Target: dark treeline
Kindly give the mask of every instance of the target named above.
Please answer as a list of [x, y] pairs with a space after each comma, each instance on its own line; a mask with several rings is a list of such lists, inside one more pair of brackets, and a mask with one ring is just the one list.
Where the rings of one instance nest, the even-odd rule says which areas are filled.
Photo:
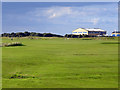
[[62, 37], [64, 36], [55, 34], [47, 33], [42, 33], [30, 32], [24, 31], [26, 32], [21, 32], [13, 33], [15, 32], [9, 33], [4, 33], [0, 35], [3, 37], [23, 37], [32, 36], [45, 37]]
[[72, 38], [76, 38], [89, 37], [98, 37], [96, 36], [82, 35], [77, 35], [69, 34], [65, 34], [64, 36], [50, 33], [40, 33], [32, 32], [24, 31], [26, 32], [21, 32], [13, 33], [15, 32], [9, 33], [4, 33], [0, 35], [3, 37], [23, 37], [32, 36], [45, 37], [63, 37]]
[[[50, 33], [40, 33], [32, 32], [24, 31], [26, 32], [21, 32], [13, 33], [15, 32], [9, 33], [4, 33], [0, 35], [3, 37], [23, 37], [32, 36], [45, 37], [61, 37], [74, 38], [82, 38], [83, 36], [81, 35], [76, 35], [68, 34], [64, 35], [64, 36]], [[85, 37], [89, 37], [88, 36], [84, 36]]]

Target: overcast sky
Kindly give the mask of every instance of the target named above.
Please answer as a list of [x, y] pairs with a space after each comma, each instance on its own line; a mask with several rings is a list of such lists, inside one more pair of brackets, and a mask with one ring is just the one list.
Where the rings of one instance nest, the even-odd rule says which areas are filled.
[[25, 2], [19, 3], [21, 2], [16, 3], [12, 2], [3, 2], [2, 13], [2, 32], [25, 32], [23, 31], [39, 32], [43, 33], [47, 32], [64, 35], [64, 34], [71, 33], [72, 33], [72, 31], [78, 28], [100, 28], [107, 31], [110, 36], [112, 34], [110, 33], [116, 29], [117, 31], [118, 29], [118, 3], [116, 2], [110, 2], [112, 3], [106, 2], [100, 2], [96, 3], [90, 2], [83, 2], [85, 3], [79, 2], [72, 3], [64, 2], [56, 2], [58, 3], [50, 2], [29, 2]]

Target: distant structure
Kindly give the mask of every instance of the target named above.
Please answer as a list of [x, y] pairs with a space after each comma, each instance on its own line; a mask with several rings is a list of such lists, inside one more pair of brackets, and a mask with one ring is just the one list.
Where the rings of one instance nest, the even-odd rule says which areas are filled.
[[113, 33], [112, 31], [112, 36], [120, 36], [120, 31], [114, 31]]
[[90, 28], [79, 28], [73, 31], [72, 32], [73, 35], [83, 35], [96, 36], [105, 36], [106, 35], [106, 31], [99, 28], [92, 28], [94, 29]]

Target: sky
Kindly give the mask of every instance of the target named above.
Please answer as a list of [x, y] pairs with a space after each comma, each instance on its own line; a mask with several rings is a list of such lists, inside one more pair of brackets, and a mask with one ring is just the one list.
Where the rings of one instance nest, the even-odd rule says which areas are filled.
[[117, 30], [118, 30], [118, 3], [116, 2], [3, 2], [2, 5], [2, 33], [9, 32], [22, 32], [26, 31], [44, 33], [51, 33], [63, 35], [67, 34], [71, 34], [73, 30], [77, 29], [78, 28], [100, 28], [107, 31], [108, 35], [111, 35], [112, 31]]

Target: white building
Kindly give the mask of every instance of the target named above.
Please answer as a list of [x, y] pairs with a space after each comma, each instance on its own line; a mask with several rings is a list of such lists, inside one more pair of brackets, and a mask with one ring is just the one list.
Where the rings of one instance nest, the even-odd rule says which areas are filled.
[[105, 36], [106, 35], [106, 31], [98, 28], [92, 28], [94, 29], [88, 28], [79, 28], [73, 31], [72, 32], [73, 35], [83, 35], [96, 36], [100, 36], [98, 35]]

